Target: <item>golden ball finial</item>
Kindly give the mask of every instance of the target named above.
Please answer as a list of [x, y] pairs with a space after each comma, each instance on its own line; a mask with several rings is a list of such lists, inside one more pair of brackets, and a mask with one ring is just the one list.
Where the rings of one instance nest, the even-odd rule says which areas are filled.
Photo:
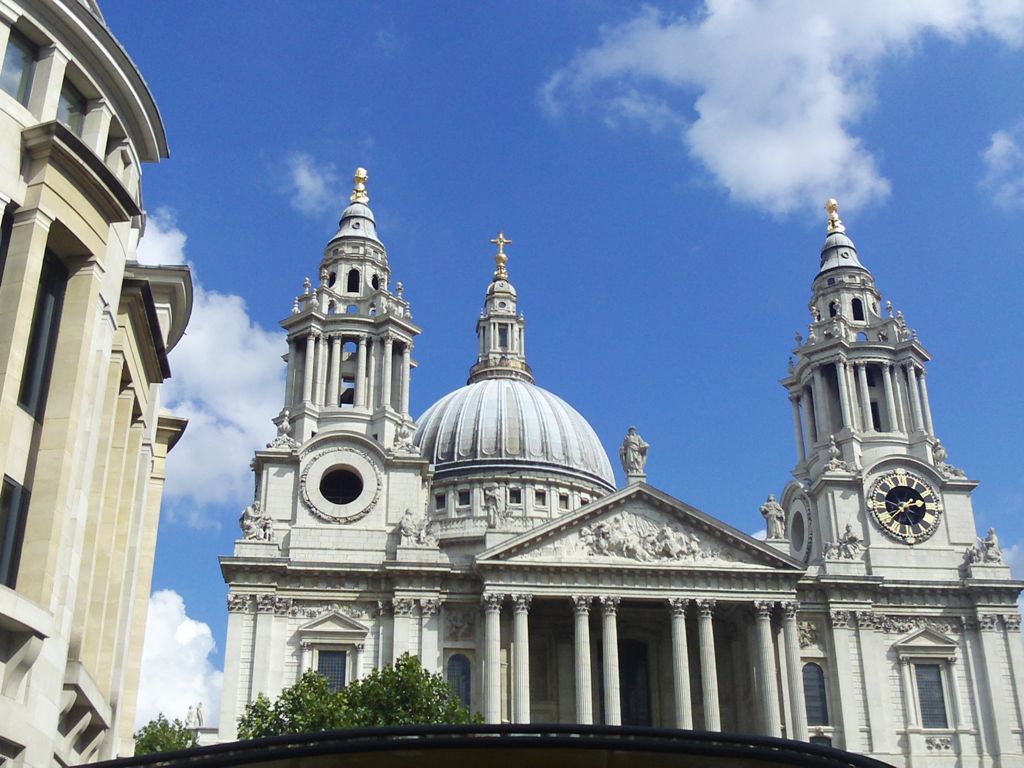
[[489, 242], [498, 245], [498, 252], [495, 256], [496, 268], [494, 275], [494, 280], [508, 280], [508, 275], [506, 267], [508, 257], [504, 252], [504, 246], [512, 243], [511, 239], [506, 239], [503, 232], [499, 232], [498, 236]]
[[837, 200], [833, 198], [829, 198], [826, 203], [825, 208], [828, 214], [828, 221], [827, 230], [828, 234], [845, 232], [845, 228], [838, 214], [839, 206]]
[[353, 179], [354, 188], [350, 198], [351, 203], [359, 202], [364, 204], [368, 203], [369, 199], [366, 189], [366, 183], [368, 179], [368, 175], [365, 168], [360, 167], [356, 169]]

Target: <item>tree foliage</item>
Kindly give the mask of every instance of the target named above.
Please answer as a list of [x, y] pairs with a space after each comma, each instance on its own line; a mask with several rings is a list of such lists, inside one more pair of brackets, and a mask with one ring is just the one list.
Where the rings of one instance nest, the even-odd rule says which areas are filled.
[[179, 720], [168, 721], [161, 712], [156, 718], [150, 721], [134, 733], [135, 745], [135, 756], [191, 748], [197, 746], [197, 737], [195, 732], [189, 729]]
[[442, 676], [424, 670], [417, 657], [405, 653], [391, 666], [375, 671], [337, 692], [330, 692], [326, 679], [315, 671], [307, 671], [293, 686], [286, 688], [274, 703], [261, 693], [246, 709], [239, 719], [238, 736], [242, 739], [359, 727], [392, 726], [422, 724], [467, 723], [480, 721], [479, 715], [473, 716], [454, 694]]

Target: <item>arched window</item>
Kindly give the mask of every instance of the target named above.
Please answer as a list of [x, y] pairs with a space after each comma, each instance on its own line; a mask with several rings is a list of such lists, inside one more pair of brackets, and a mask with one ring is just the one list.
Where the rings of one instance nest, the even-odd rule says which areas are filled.
[[838, 306], [837, 302], [833, 301], [829, 303], [829, 317], [835, 317], [838, 313]]
[[327, 314], [332, 315], [336, 313], [337, 309], [336, 301], [329, 301]]
[[447, 682], [461, 703], [468, 708], [470, 704], [471, 692], [471, 662], [465, 654], [454, 654], [448, 659], [446, 671]]
[[829, 725], [829, 721], [824, 673], [821, 667], [815, 663], [808, 663], [804, 665], [802, 673], [805, 701], [806, 717], [808, 725]]
[[374, 290], [378, 290], [380, 286], [380, 281], [379, 276], [375, 274], [371, 280], [371, 285]]
[[853, 298], [851, 303], [852, 307], [852, 313], [854, 321], [864, 321], [865, 319], [862, 301], [858, 298]]
[[337, 275], [335, 271], [331, 271], [328, 276], [328, 286], [332, 287], [336, 284]]
[[353, 268], [349, 270], [346, 280], [346, 291], [350, 293], [358, 293], [360, 289], [360, 274], [358, 269]]

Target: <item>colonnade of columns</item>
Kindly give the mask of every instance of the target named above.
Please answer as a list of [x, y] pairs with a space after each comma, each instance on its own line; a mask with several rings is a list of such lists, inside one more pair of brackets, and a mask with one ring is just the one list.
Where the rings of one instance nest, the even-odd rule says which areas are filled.
[[[670, 619], [675, 726], [686, 730], [694, 727], [688, 640], [686, 626], [688, 607], [693, 602], [697, 612], [703, 729], [717, 732], [722, 728], [715, 640], [716, 599], [676, 597], [667, 600]], [[755, 621], [757, 656], [755, 668], [763, 733], [773, 736], [782, 736], [778, 668], [771, 621], [777, 604], [773, 601], [754, 601], [752, 605]], [[594, 724], [591, 658], [590, 613], [596, 598], [588, 595], [574, 595], [569, 598], [574, 620], [575, 716], [578, 724]], [[618, 646], [618, 613], [620, 596], [603, 596], [596, 599], [601, 617], [604, 724], [621, 725], [621, 700]], [[486, 722], [497, 723], [501, 721], [501, 681], [500, 638], [501, 612], [506, 595], [488, 592], [482, 599], [484, 614], [484, 655], [483, 708]], [[527, 594], [513, 594], [512, 720], [516, 723], [530, 723], [529, 612], [534, 596]], [[790, 705], [788, 737], [803, 740], [808, 738], [797, 626], [798, 602], [789, 601], [780, 603], [787, 685]]]
[[[325, 333], [311, 329], [305, 336], [304, 356], [300, 367], [300, 336], [289, 338], [288, 371], [286, 401], [293, 405], [299, 403], [325, 407], [336, 407], [340, 405], [344, 343], [353, 340], [357, 346], [352, 407], [374, 411], [380, 407], [391, 407], [395, 398], [392, 390], [395, 344], [399, 345], [401, 373], [399, 379], [398, 408], [403, 415], [409, 413], [409, 390], [412, 345], [387, 333], [382, 339], [346, 333]], [[301, 386], [298, 381], [301, 369]]]
[[[868, 380], [868, 365], [880, 372], [884, 394], [882, 427], [887, 431], [934, 433], [924, 367], [909, 360], [894, 363], [838, 358], [833, 363], [837, 382], [840, 426], [862, 432], [876, 432], [871, 409], [871, 398]], [[822, 367], [818, 365], [799, 392], [791, 393], [790, 398], [793, 415], [794, 434], [799, 460], [805, 461], [810, 446], [827, 440], [832, 431], [832, 412]]]

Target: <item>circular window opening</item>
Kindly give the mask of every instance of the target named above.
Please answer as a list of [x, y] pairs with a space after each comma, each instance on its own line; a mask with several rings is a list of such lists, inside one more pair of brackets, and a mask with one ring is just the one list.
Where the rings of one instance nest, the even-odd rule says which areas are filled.
[[802, 551], [805, 543], [805, 527], [802, 513], [793, 514], [790, 530], [790, 539], [793, 550], [798, 553]]
[[319, 487], [320, 492], [329, 502], [340, 505], [347, 504], [355, 500], [361, 493], [363, 489], [363, 482], [361, 477], [352, 470], [345, 468], [338, 468], [325, 473], [320, 482]]

